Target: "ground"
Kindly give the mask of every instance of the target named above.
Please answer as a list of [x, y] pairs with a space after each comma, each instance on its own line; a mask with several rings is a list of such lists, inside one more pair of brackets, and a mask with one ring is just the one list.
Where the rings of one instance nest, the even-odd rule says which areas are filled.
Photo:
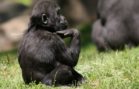
[[113, 51], [105, 53], [98, 53], [95, 47], [95, 46], [90, 43], [84, 42], [84, 39], [82, 43], [87, 44], [82, 46], [82, 50], [80, 56], [79, 62], [77, 66], [76, 65], [76, 70], [78, 71], [86, 77], [86, 83], [82, 84], [81, 86], [75, 87], [74, 86], [68, 87], [64, 86], [60, 87], [49, 87], [41, 84], [37, 85], [33, 84], [33, 83], [29, 85], [25, 85], [22, 79], [21, 72], [21, 70], [18, 63], [17, 56], [17, 51], [15, 50], [10, 52], [0, 53], [0, 89], [139, 89], [139, 47], [137, 48], [128, 49], [128, 48], [122, 51], [117, 51], [113, 52]]

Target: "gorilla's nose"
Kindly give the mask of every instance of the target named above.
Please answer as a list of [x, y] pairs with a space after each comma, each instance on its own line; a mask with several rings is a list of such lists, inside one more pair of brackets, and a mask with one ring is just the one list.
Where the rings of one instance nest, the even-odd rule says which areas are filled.
[[60, 24], [66, 23], [65, 22], [66, 20], [64, 16], [60, 16]]
[[66, 29], [68, 25], [68, 23], [64, 16], [60, 16], [60, 24], [62, 29]]
[[65, 23], [61, 23], [61, 27], [62, 29], [66, 29], [68, 26], [69, 25]]

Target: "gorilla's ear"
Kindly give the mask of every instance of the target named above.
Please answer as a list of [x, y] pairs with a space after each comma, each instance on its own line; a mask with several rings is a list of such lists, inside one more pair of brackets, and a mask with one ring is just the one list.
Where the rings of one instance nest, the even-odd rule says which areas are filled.
[[41, 19], [44, 25], [45, 23], [45, 25], [48, 24], [48, 18], [46, 14], [42, 14]]

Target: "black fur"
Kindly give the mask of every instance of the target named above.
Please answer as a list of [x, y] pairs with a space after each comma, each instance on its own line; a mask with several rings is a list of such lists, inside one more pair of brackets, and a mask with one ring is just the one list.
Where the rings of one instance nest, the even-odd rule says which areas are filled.
[[[30, 25], [21, 42], [19, 50], [19, 63], [22, 70], [22, 75], [24, 80], [26, 84], [28, 84], [33, 81], [36, 83], [40, 82], [47, 85], [62, 85], [75, 84], [82, 81], [83, 79], [82, 75], [76, 72], [74, 69], [78, 61], [80, 50], [80, 35], [78, 31], [74, 29], [66, 29], [67, 27], [67, 22], [61, 14], [60, 15], [59, 9], [60, 9], [56, 2], [53, 0], [38, 0], [33, 9], [32, 16], [31, 15]], [[70, 47], [66, 46], [64, 41], [65, 40], [61, 39], [66, 37], [71, 37], [71, 42]], [[43, 15], [45, 14], [46, 16]]]
[[138, 11], [139, 5], [139, 1], [137, 0], [99, 0], [98, 4], [98, 8], [97, 12], [98, 18], [96, 22], [94, 23], [93, 27], [92, 36], [93, 40], [97, 46], [98, 50], [101, 51], [105, 51], [110, 49], [114, 49], [114, 50], [118, 49], [122, 49], [126, 46], [124, 45], [127, 44], [131, 45], [131, 44], [135, 46], [139, 44], [139, 9]]

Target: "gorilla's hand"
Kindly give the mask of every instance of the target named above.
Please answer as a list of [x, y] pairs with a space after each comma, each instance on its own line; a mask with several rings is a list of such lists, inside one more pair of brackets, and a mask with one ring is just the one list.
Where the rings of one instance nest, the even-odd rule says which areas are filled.
[[79, 31], [75, 29], [66, 29], [68, 30], [57, 31], [56, 33], [62, 37], [63, 38], [70, 37], [79, 36]]

